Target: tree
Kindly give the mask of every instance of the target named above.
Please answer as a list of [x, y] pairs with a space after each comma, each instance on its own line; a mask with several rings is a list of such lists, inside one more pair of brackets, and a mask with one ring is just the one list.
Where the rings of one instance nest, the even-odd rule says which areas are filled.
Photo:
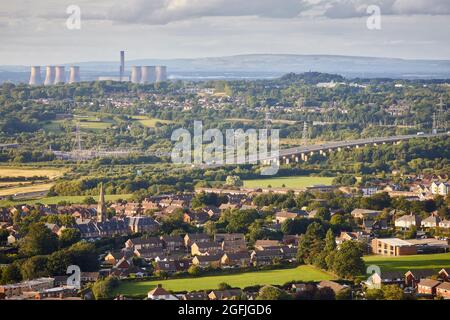
[[48, 258], [46, 268], [51, 275], [65, 275], [67, 270], [67, 267], [71, 265], [72, 263], [70, 254], [65, 250], [60, 250], [51, 254]]
[[0, 280], [1, 284], [7, 284], [16, 283], [22, 280], [22, 278], [20, 270], [18, 266], [14, 263], [12, 263], [3, 268], [2, 267], [2, 271]]
[[260, 290], [256, 299], [257, 300], [287, 300], [291, 298], [291, 296], [283, 290], [280, 289], [273, 286], [265, 286], [260, 289]]
[[367, 289], [365, 293], [365, 296], [367, 300], [383, 300], [384, 298], [384, 294], [382, 290], [380, 289]]
[[232, 289], [231, 285], [227, 284], [229, 283], [221, 282], [223, 283], [219, 283], [218, 288], [218, 290], [222, 290], [220, 291]]
[[228, 186], [235, 187], [239, 187], [243, 186], [243, 182], [241, 180], [239, 176], [227, 176], [225, 185], [226, 184]]
[[319, 288], [316, 294], [316, 300], [335, 300], [335, 292], [329, 287], [321, 287], [323, 288]]
[[55, 251], [58, 247], [58, 240], [56, 235], [48, 228], [42, 223], [35, 223], [30, 226], [28, 233], [20, 242], [20, 247], [19, 252], [26, 256], [32, 256], [49, 254]]
[[92, 197], [90, 196], [83, 199], [83, 204], [90, 205], [91, 205], [97, 204], [97, 201]]
[[78, 265], [83, 272], [90, 272], [97, 271], [99, 267], [98, 257], [97, 254], [98, 254], [94, 244], [90, 243], [78, 242], [73, 245], [67, 249], [66, 249], [71, 258], [72, 264]]
[[6, 243], [7, 241], [8, 235], [9, 237], [9, 233], [8, 231], [4, 229], [0, 229], [0, 245], [2, 245]]
[[101, 280], [96, 281], [93, 285], [92, 287], [92, 291], [95, 298], [97, 300], [109, 299], [112, 298], [113, 290], [118, 284], [119, 283], [117, 279], [113, 277], [108, 277], [108, 278]]
[[297, 259], [301, 262], [309, 264], [312, 264], [314, 260], [322, 251], [324, 247], [324, 241], [322, 240], [324, 236], [324, 232], [322, 227], [319, 223], [315, 222], [308, 226], [306, 233], [300, 237], [299, 242], [298, 248]]
[[48, 258], [45, 256], [34, 256], [24, 261], [21, 266], [21, 270], [22, 278], [25, 279], [32, 279], [41, 277], [48, 276], [49, 274], [47, 270], [47, 266]]
[[324, 207], [321, 207], [317, 208], [316, 218], [323, 219], [321, 220], [329, 221], [331, 217], [331, 214], [329, 209]]
[[199, 276], [201, 274], [201, 270], [199, 266], [195, 265], [191, 265], [188, 269], [188, 274], [192, 276]]
[[60, 245], [61, 249], [72, 245], [76, 243], [81, 240], [81, 234], [79, 230], [74, 228], [66, 228], [61, 231], [61, 234], [59, 238]]
[[363, 252], [362, 245], [355, 241], [345, 241], [336, 252], [334, 256], [333, 267], [333, 271], [339, 276], [345, 278], [352, 279], [359, 275], [363, 274], [365, 269], [365, 265], [363, 259], [362, 260]]
[[352, 290], [349, 288], [345, 288], [341, 290], [336, 294], [336, 300], [351, 300], [352, 296]]
[[402, 300], [405, 298], [403, 290], [398, 286], [396, 285], [383, 285], [381, 289], [383, 293], [385, 301], [386, 300]]

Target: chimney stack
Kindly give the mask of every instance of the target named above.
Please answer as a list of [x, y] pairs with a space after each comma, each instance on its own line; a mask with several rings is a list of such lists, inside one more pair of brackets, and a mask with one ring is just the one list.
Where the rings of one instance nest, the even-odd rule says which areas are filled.
[[41, 70], [40, 66], [32, 66], [31, 69], [31, 71], [29, 85], [41, 85], [42, 83], [41, 74]]
[[80, 82], [80, 67], [78, 66], [71, 66], [70, 68], [70, 72], [69, 83], [76, 83]]
[[55, 66], [47, 66], [46, 69], [46, 77], [44, 83], [44, 85], [48, 86], [49, 85], [53, 85], [53, 84], [55, 80]]

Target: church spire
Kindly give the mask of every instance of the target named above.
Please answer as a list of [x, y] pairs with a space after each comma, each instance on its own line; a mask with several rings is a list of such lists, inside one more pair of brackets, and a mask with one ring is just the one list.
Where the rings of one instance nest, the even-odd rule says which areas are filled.
[[105, 201], [104, 188], [103, 183], [100, 183], [100, 192], [97, 210], [97, 221], [100, 222], [105, 222], [106, 220], [106, 208]]

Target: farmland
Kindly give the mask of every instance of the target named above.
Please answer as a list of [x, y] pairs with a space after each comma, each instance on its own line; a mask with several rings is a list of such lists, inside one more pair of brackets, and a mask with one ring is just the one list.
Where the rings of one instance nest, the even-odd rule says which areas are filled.
[[295, 189], [296, 188], [303, 188], [315, 185], [331, 185], [333, 178], [331, 177], [318, 177], [296, 176], [291, 177], [280, 177], [264, 179], [250, 180], [244, 180], [244, 187], [253, 188], [259, 188], [268, 187], [269, 185], [273, 188], [282, 188], [282, 187]]
[[7, 178], [22, 177], [29, 178], [37, 176], [42, 177], [46, 177], [50, 179], [54, 179], [58, 177], [63, 175], [67, 170], [63, 169], [49, 168], [36, 168], [14, 167], [0, 167], [0, 178], [4, 178], [9, 177]]

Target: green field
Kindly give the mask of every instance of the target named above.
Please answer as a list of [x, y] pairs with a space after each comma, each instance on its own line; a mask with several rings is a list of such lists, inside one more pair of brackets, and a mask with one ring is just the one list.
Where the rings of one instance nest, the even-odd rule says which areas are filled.
[[157, 123], [163, 124], [167, 124], [172, 123], [172, 121], [166, 120], [157, 119], [153, 118], [150, 118], [146, 116], [133, 116], [134, 121], [135, 120], [145, 127], [150, 128], [155, 128]]
[[294, 189], [299, 188], [303, 188], [315, 185], [331, 185], [334, 178], [332, 177], [319, 177], [297, 176], [291, 177], [278, 177], [265, 179], [249, 180], [244, 180], [244, 187], [251, 188], [264, 188], [269, 186], [269, 185], [273, 188], [282, 188], [283, 186]]
[[367, 265], [376, 265], [380, 267], [382, 271], [401, 271], [407, 272], [408, 270], [421, 269], [432, 269], [439, 270], [443, 268], [450, 268], [450, 253], [443, 254], [430, 254], [422, 255], [404, 256], [396, 257], [374, 256], [369, 256], [363, 257]]
[[[49, 197], [38, 199], [27, 200], [19, 201], [9, 201], [5, 200], [0, 202], [0, 206], [8, 206], [18, 204], [33, 204], [40, 203], [45, 205], [56, 204], [62, 201], [67, 201], [73, 204], [81, 204], [87, 196], [59, 196], [55, 197]], [[106, 201], [115, 201], [119, 199], [127, 200], [131, 198], [132, 194], [124, 194], [120, 195], [105, 195]], [[95, 199], [99, 196], [91, 196]]]
[[208, 276], [196, 278], [188, 278], [168, 280], [147, 281], [135, 282], [129, 282], [123, 281], [119, 287], [115, 290], [115, 294], [121, 294], [129, 296], [135, 296], [144, 295], [158, 284], [162, 284], [164, 288], [175, 292], [186, 291], [194, 291], [212, 289], [216, 289], [220, 283], [226, 282], [233, 287], [238, 287], [242, 288], [255, 285], [281, 285], [288, 282], [295, 281], [314, 281], [329, 280], [334, 278], [332, 275], [311, 266], [303, 265], [296, 268], [264, 271], [250, 272], [238, 274], [215, 276]]

